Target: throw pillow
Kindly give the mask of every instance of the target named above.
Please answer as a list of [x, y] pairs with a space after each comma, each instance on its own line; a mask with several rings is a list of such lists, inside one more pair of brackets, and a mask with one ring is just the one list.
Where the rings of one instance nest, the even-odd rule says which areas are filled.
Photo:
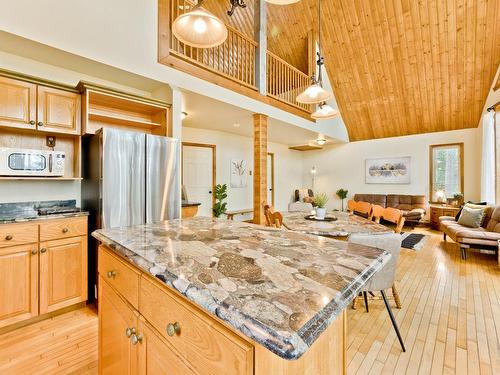
[[311, 203], [312, 204], [314, 199], [312, 198], [314, 197], [310, 197], [308, 196], [303, 198], [303, 202], [307, 203]]
[[309, 196], [308, 193], [308, 189], [300, 189], [298, 190], [299, 196], [299, 201], [302, 202], [304, 201], [304, 198]]
[[[464, 205], [486, 206], [487, 204], [487, 202], [475, 202], [469, 201]], [[455, 217], [455, 221], [459, 222], [458, 221], [460, 216], [463, 208], [465, 206], [462, 206]]]
[[476, 208], [470, 208], [466, 206], [463, 209], [458, 221], [459, 224], [465, 226], [473, 228], [480, 228], [484, 214], [484, 210], [480, 208], [474, 209]]

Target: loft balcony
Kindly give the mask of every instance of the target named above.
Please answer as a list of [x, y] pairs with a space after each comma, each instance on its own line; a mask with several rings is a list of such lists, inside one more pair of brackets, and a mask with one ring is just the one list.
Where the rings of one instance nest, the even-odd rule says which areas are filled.
[[[259, 100], [310, 120], [310, 115], [313, 110], [312, 106], [299, 103], [295, 100], [298, 94], [307, 88], [310, 83], [310, 77], [300, 70], [270, 51], [266, 49], [264, 61], [259, 60], [259, 43], [242, 32], [227, 24], [228, 36], [225, 42], [218, 47], [210, 48], [198, 48], [187, 45], [178, 40], [171, 31], [173, 21], [180, 15], [190, 10], [194, 3], [188, 0], [159, 0], [159, 62], [161, 63], [253, 98]], [[259, 75], [259, 69], [262, 65], [266, 67]]]

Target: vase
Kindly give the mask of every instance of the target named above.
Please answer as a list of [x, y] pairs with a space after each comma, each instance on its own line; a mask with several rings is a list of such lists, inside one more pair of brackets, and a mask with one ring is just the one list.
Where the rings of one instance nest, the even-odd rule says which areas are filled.
[[326, 215], [326, 208], [321, 208], [317, 207], [316, 210], [316, 218], [320, 219], [324, 219]]

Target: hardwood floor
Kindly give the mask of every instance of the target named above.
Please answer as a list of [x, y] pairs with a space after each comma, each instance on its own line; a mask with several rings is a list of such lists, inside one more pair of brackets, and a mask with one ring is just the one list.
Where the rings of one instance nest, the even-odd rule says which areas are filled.
[[470, 252], [467, 261], [461, 261], [458, 247], [451, 241], [443, 242], [441, 233], [428, 230], [418, 230], [431, 236], [421, 251], [403, 249], [397, 273], [397, 284], [402, 303], [402, 310], [398, 309], [391, 303], [407, 349], [406, 353], [402, 352], [382, 301], [370, 301], [370, 312], [366, 313], [361, 302], [357, 310], [348, 309], [348, 374], [470, 374], [500, 374], [500, 270], [496, 256]]
[[[425, 230], [420, 231], [431, 236], [422, 250], [416, 251], [403, 249], [397, 274], [398, 288], [403, 306], [399, 311], [391, 301], [408, 352], [402, 353], [382, 301], [378, 300], [370, 301], [370, 312], [366, 313], [361, 302], [357, 310], [348, 309], [348, 374], [470, 374], [500, 374], [500, 269], [495, 256], [471, 252], [466, 262], [462, 261], [456, 245], [451, 241], [443, 243], [441, 233]], [[0, 335], [0, 374], [97, 374], [97, 316], [95, 311], [87, 307]]]
[[97, 374], [97, 339], [98, 327], [97, 312], [89, 307], [73, 311], [0, 335], [0, 374], [11, 375], [34, 374]]

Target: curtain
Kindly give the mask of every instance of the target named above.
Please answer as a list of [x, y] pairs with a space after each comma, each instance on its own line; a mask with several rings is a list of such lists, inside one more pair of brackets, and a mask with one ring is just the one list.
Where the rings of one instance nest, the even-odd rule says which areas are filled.
[[481, 178], [481, 201], [485, 201], [491, 204], [495, 204], [495, 142], [494, 119], [494, 112], [491, 111], [484, 114], [482, 125], [482, 155]]

